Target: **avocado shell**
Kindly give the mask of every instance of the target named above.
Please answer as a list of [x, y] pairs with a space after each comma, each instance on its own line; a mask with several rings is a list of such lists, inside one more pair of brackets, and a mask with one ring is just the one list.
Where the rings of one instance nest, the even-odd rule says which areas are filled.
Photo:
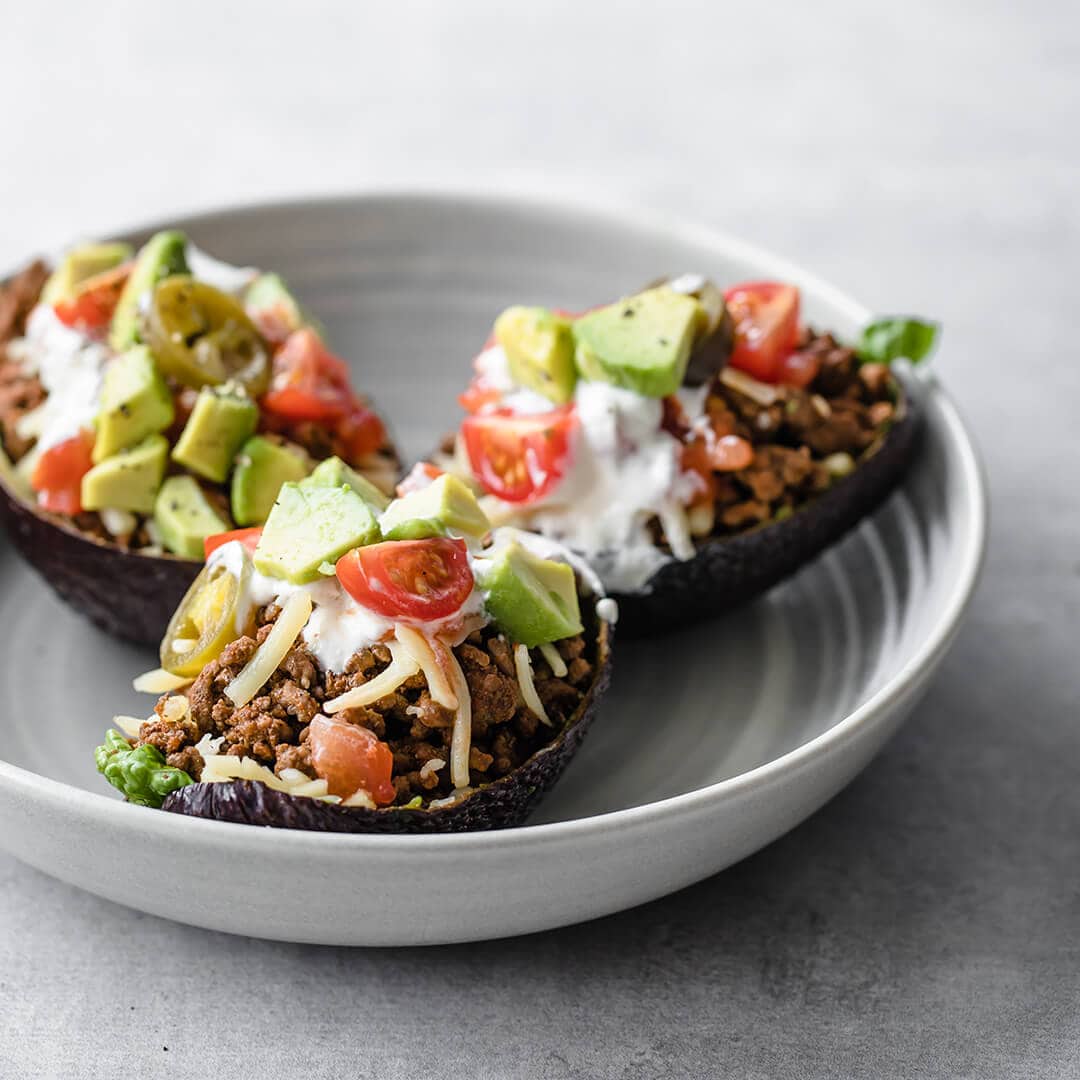
[[258, 782], [242, 781], [192, 784], [167, 795], [162, 808], [173, 813], [237, 823], [336, 833], [444, 833], [506, 828], [521, 824], [562, 774], [581, 742], [610, 681], [612, 626], [597, 619], [589, 630], [596, 633], [598, 645], [595, 677], [585, 697], [559, 736], [508, 775], [479, 788], [458, 803], [433, 810], [393, 808], [378, 810], [337, 805], [276, 791]]
[[630, 638], [653, 636], [668, 630], [723, 613], [762, 594], [791, 575], [839, 539], [882, 503], [898, 484], [917, 451], [921, 417], [903, 383], [898, 379], [897, 419], [879, 439], [859, 457], [855, 470], [784, 520], [770, 522], [747, 531], [698, 543], [696, 556], [686, 561], [669, 561], [650, 579], [642, 593], [617, 594], [620, 634]]
[[0, 480], [0, 516], [15, 547], [64, 601], [111, 635], [141, 644], [157, 646], [173, 612], [201, 568], [202, 563], [169, 555], [153, 556], [131, 552], [84, 535], [62, 517], [39, 510], [16, 494], [5, 477]]

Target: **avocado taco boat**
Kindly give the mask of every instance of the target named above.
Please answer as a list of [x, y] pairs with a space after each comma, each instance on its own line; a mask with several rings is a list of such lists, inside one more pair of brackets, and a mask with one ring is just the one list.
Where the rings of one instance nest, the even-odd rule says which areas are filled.
[[889, 318], [870, 324], [854, 346], [800, 323], [800, 294], [794, 286], [772, 282], [743, 283], [723, 291], [701, 276], [687, 274], [581, 315], [532, 306], [504, 310], [474, 364], [475, 376], [460, 400], [468, 415], [457, 434], [404, 482], [449, 470], [474, 485], [492, 522], [533, 531], [563, 544], [590, 563], [619, 604], [621, 633], [652, 633], [719, 613], [757, 595], [793, 572], [852, 527], [887, 495], [902, 475], [916, 447], [917, 416], [903, 380], [891, 366], [895, 359], [922, 360], [932, 348], [938, 327], [919, 319]]
[[108, 631], [129, 639], [153, 644], [201, 565], [205, 537], [264, 521], [282, 482], [303, 478], [320, 460], [339, 455], [382, 492], [392, 492], [399, 464], [381, 420], [351, 386], [345, 362], [333, 356], [279, 276], [222, 264], [194, 248], [180, 231], [155, 234], [137, 253], [126, 243], [89, 243], [71, 249], [52, 270], [39, 260], [0, 288], [0, 507], [15, 543], [62, 597]]
[[595, 591], [599, 583], [554, 543], [511, 529], [492, 529], [470, 490], [456, 477], [442, 476], [385, 506], [370, 502], [368, 485], [337, 458], [299, 482], [285, 483], [264, 527], [211, 538], [207, 563], [170, 622], [160, 649], [162, 667], [137, 678], [135, 688], [162, 694], [148, 720], [119, 717], [95, 755], [99, 771], [132, 802], [203, 818], [326, 831], [448, 831], [517, 825], [569, 762], [607, 685], [614, 605]]

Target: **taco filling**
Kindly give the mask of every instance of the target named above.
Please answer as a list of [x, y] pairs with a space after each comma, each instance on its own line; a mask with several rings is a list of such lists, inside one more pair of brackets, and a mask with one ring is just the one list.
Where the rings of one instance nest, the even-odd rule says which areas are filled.
[[575, 717], [597, 679], [599, 628], [595, 610], [613, 620], [611, 600], [580, 604], [587, 569], [576, 571], [550, 544], [512, 529], [493, 529], [469, 489], [456, 478], [443, 476], [383, 506], [373, 505], [355, 473], [335, 458], [301, 481], [285, 483], [264, 527], [210, 539], [208, 562], [173, 618], [160, 649], [162, 667], [135, 680], [138, 689], [161, 693], [153, 714], [143, 721], [120, 717], [97, 753], [98, 768], [131, 801], [155, 806], [186, 785], [254, 781], [280, 792], [354, 807], [438, 809], [508, 775], [559, 737]]
[[4, 476], [38, 510], [97, 540], [128, 550], [201, 559], [206, 536], [264, 522], [281, 482], [302, 479], [321, 460], [338, 455], [383, 491], [391, 492], [398, 465], [381, 420], [351, 386], [346, 364], [329, 351], [322, 337], [278, 275], [228, 266], [201, 253], [178, 231], [155, 234], [138, 253], [124, 243], [91, 243], [71, 249], [51, 272], [39, 261], [0, 288], [0, 442], [12, 469]]
[[659, 569], [673, 560], [691, 560], [705, 540], [733, 535], [790, 516], [851, 473], [885, 436], [903, 409], [902, 387], [889, 365], [897, 356], [919, 361], [931, 348], [937, 327], [914, 319], [887, 319], [868, 327], [857, 347], [801, 323], [798, 289], [775, 282], [746, 283], [722, 291], [699, 275], [682, 275], [609, 305], [575, 315], [545, 308], [515, 307], [502, 312], [474, 365], [475, 377], [459, 400], [469, 415], [433, 465], [464, 477], [484, 493], [481, 504], [494, 522], [534, 530], [585, 556], [612, 592], [641, 593]]

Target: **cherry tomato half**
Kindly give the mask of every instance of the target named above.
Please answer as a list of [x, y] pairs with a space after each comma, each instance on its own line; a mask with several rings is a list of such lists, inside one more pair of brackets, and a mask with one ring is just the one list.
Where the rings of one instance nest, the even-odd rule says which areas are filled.
[[81, 495], [81, 484], [83, 476], [93, 467], [92, 454], [95, 438], [88, 430], [80, 433], [53, 446], [44, 452], [35, 465], [30, 482], [32, 489], [37, 493], [39, 506], [53, 512], [70, 515], [82, 512]]
[[347, 592], [362, 606], [389, 619], [407, 619], [419, 622], [428, 622], [447, 618], [460, 608], [472, 592], [474, 580], [468, 561], [466, 544], [458, 539], [431, 538], [411, 541], [390, 541], [353, 549], [336, 563], [337, 577]]
[[504, 412], [487, 413], [468, 417], [463, 423], [461, 430], [473, 474], [486, 491], [508, 502], [523, 503], [535, 501], [551, 490], [567, 472], [571, 454], [571, 437], [577, 421], [573, 405], [569, 404], [549, 412], [527, 415], [515, 415]]
[[252, 527], [234, 530], [206, 537], [204, 541], [204, 556], [207, 560], [215, 550], [232, 541], [240, 541], [249, 552], [254, 553], [262, 533], [262, 526]]
[[781, 375], [781, 364], [794, 349], [798, 338], [799, 316], [799, 290], [793, 286], [774, 282], [750, 282], [729, 288], [725, 293], [725, 302], [734, 322], [735, 345], [727, 363], [762, 381], [777, 382]]
[[367, 792], [379, 806], [394, 802], [395, 791], [392, 781], [393, 755], [390, 747], [367, 728], [320, 714], [314, 717], [309, 727], [308, 743], [310, 748], [312, 765], [318, 776], [326, 780], [329, 793], [347, 799], [361, 789]]
[[270, 388], [260, 401], [264, 408], [287, 420], [326, 422], [341, 420], [352, 411], [356, 403], [350, 386], [347, 365], [328, 351], [315, 331], [309, 327], [303, 327], [289, 336], [273, 358], [273, 371]]
[[796, 351], [791, 353], [781, 361], [777, 381], [781, 383], [802, 388], [806, 388], [812, 383], [819, 373], [821, 364], [819, 357], [807, 352]]
[[104, 272], [92, 276], [79, 283], [71, 297], [61, 300], [54, 304], [54, 311], [58, 319], [67, 326], [90, 331], [101, 330], [110, 323], [120, 296], [131, 272], [133, 264], [129, 262]]

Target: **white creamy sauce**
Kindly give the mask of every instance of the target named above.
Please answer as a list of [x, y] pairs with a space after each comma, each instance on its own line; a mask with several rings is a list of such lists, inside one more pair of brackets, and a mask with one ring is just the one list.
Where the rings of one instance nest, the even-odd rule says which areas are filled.
[[[392, 635], [395, 623], [360, 605], [340, 584], [334, 575], [306, 585], [298, 585], [263, 574], [252, 567], [237, 612], [237, 632], [246, 625], [252, 611], [269, 603], [283, 604], [294, 593], [304, 591], [311, 596], [313, 611], [301, 635], [306, 646], [324, 670], [341, 674], [353, 653], [387, 639]], [[449, 619], [427, 623], [410, 623], [430, 638], [451, 623], [456, 623], [466, 616], [484, 613], [484, 603], [480, 589], [474, 588], [468, 599]], [[240, 541], [232, 541], [216, 549], [208, 561], [208, 565], [224, 565], [233, 576], [241, 579], [244, 566], [251, 559]]]
[[502, 393], [507, 394], [519, 389], [510, 372], [508, 359], [502, 347], [496, 344], [482, 351], [474, 360], [474, 369], [477, 375], [484, 384]]
[[[572, 447], [572, 467], [554, 490], [530, 506], [522, 518], [532, 528], [585, 556], [610, 591], [641, 591], [650, 577], [672, 557], [655, 547], [647, 524], [655, 515], [666, 521], [678, 517], [693, 495], [694, 478], [680, 470], [681, 443], [661, 428], [663, 402], [606, 383], [580, 380], [574, 393], [578, 419]], [[520, 512], [520, 507], [502, 503], [508, 513]]]
[[37, 372], [48, 396], [40, 407], [23, 418], [19, 432], [38, 437], [35, 453], [40, 453], [77, 434], [82, 429], [92, 427], [97, 414], [105, 367], [110, 355], [107, 347], [64, 325], [56, 316], [51, 306], [40, 304], [29, 315], [25, 338], [19, 343], [18, 352], [25, 367]]
[[189, 242], [186, 248], [185, 257], [192, 276], [198, 280], [230, 294], [239, 294], [258, 277], [260, 271], [251, 267], [239, 267], [226, 263], [207, 254]]

